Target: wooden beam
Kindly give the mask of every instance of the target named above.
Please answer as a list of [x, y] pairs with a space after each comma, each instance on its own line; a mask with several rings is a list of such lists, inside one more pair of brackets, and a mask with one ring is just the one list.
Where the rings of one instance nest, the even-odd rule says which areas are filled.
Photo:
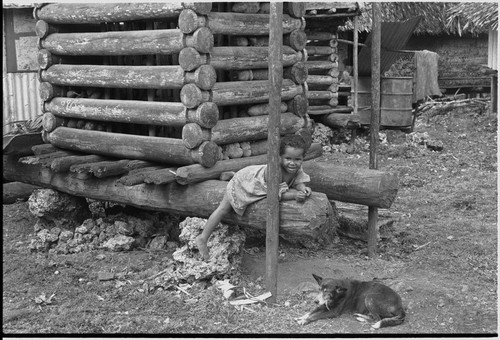
[[[371, 94], [372, 92], [372, 106], [370, 130], [370, 169], [378, 169], [377, 157], [380, 122], [380, 87], [381, 73], [380, 68], [381, 58], [380, 54], [381, 50], [381, 14], [380, 3], [372, 3], [372, 18], [373, 18], [371, 55], [372, 65]], [[376, 257], [377, 253], [377, 237], [376, 228], [378, 213], [378, 208], [374, 206], [369, 206], [368, 219], [368, 256], [372, 258]]]
[[280, 220], [279, 187], [281, 180], [280, 157], [279, 146], [280, 142], [281, 92], [283, 77], [283, 56], [282, 52], [283, 46], [283, 2], [272, 2], [270, 6], [269, 28], [270, 26], [269, 40], [273, 42], [269, 47], [269, 101], [268, 144], [267, 180], [268, 186], [267, 198], [268, 202], [266, 230], [266, 287], [272, 294], [269, 301], [276, 304], [277, 298], [277, 274]]

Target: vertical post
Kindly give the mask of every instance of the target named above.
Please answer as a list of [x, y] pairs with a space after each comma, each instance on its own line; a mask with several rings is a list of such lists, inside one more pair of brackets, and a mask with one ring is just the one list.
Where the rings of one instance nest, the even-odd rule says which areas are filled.
[[[355, 16], [354, 19], [353, 44], [353, 76], [351, 84], [354, 95], [352, 100], [353, 102], [353, 114], [358, 114], [358, 79], [359, 75], [358, 58], [358, 35], [359, 23], [358, 16]], [[355, 141], [357, 133], [356, 127], [353, 127], [351, 131], [351, 139], [350, 144], [354, 152]]]
[[273, 294], [269, 300], [272, 303], [276, 303], [277, 291], [278, 257], [280, 213], [279, 198], [280, 171], [279, 158], [280, 128], [280, 116], [281, 94], [283, 72], [282, 61], [282, 50], [283, 32], [282, 28], [283, 16], [283, 2], [271, 2], [270, 5], [269, 68], [269, 103], [268, 140], [267, 166], [268, 182], [268, 190], [267, 194], [268, 206], [266, 233], [266, 288]]
[[[378, 169], [377, 157], [380, 119], [380, 67], [381, 35], [381, 18], [380, 3], [372, 2], [372, 25], [371, 70], [372, 75], [371, 84], [371, 92], [372, 104], [370, 128], [370, 160], [369, 169]], [[370, 205], [368, 215], [368, 257], [375, 257], [377, 253], [377, 236], [376, 227], [378, 215], [378, 208], [371, 206]]]
[[498, 111], [498, 75], [494, 73], [491, 77], [491, 84], [490, 91], [491, 91], [490, 95], [491, 99], [491, 103], [490, 114], [497, 113]]

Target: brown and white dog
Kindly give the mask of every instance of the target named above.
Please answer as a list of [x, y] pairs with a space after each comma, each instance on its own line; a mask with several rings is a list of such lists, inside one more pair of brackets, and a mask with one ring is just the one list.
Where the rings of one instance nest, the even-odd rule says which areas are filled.
[[396, 292], [387, 286], [373, 281], [361, 281], [346, 279], [335, 279], [323, 278], [316, 275], [312, 274], [320, 287], [320, 292], [317, 299], [319, 306], [315, 309], [299, 318], [294, 319], [301, 325], [305, 325], [313, 321], [321, 319], [338, 317], [345, 313], [353, 313], [357, 320], [363, 322], [375, 322], [370, 326], [373, 328], [379, 328], [398, 325], [404, 322], [406, 314], [403, 309], [401, 298]]

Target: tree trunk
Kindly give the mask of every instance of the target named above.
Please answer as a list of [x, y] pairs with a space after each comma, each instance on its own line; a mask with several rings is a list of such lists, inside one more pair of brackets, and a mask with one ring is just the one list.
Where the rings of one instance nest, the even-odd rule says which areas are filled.
[[381, 208], [390, 208], [397, 195], [398, 189], [398, 177], [396, 173], [382, 171], [370, 169], [358, 169], [347, 167], [335, 166], [328, 162], [312, 161], [303, 162], [303, 169], [311, 178], [310, 186], [312, 190], [325, 193], [329, 199], [334, 200], [371, 206]]

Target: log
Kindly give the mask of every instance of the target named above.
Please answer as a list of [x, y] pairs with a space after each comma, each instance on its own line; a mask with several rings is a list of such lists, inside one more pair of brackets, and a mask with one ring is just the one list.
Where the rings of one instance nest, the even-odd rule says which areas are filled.
[[27, 201], [31, 195], [33, 191], [37, 189], [41, 189], [41, 187], [34, 185], [29, 184], [15, 181], [15, 182], [3, 183], [3, 204], [11, 204], [15, 203], [19, 201]]
[[119, 133], [111, 133], [100, 131], [81, 130], [64, 127], [59, 127], [47, 135], [51, 144], [61, 148], [120, 158], [136, 159], [153, 161], [163, 163], [187, 165], [197, 163], [207, 167], [213, 166], [218, 161], [218, 148], [216, 144], [212, 142], [204, 142], [198, 148], [190, 150], [186, 148], [181, 139], [123, 134]]
[[[257, 104], [259, 105], [254, 105], [248, 108], [248, 112], [247, 110], [248, 115], [253, 116], [269, 115], [269, 104]], [[283, 113], [287, 111], [288, 107], [286, 103], [282, 102], [280, 108], [280, 112]]]
[[[283, 77], [286, 79], [290, 79], [297, 84], [302, 84], [308, 80], [308, 71], [306, 67], [304, 62], [297, 62], [290, 67], [284, 68], [283, 73]], [[268, 69], [256, 69], [254, 70], [248, 70], [238, 71], [237, 74], [238, 80], [242, 81], [255, 80], [268, 80]]]
[[[233, 82], [224, 82], [216, 83], [210, 92], [203, 91], [193, 84], [188, 84], [183, 87], [181, 91], [181, 101], [187, 108], [194, 108], [204, 102], [210, 101], [220, 106], [263, 103], [269, 100], [268, 81], [235, 81]], [[290, 100], [299, 95], [305, 92], [302, 86], [296, 84], [292, 81], [284, 78], [282, 86], [282, 100]]]
[[[198, 16], [194, 11], [186, 9], [182, 11], [179, 17], [179, 27], [181, 31], [187, 34], [192, 32], [201, 27], [208, 27], [213, 34], [255, 36], [269, 35], [269, 15], [265, 14], [255, 14], [224, 12], [212, 12], [204, 16]], [[288, 15], [283, 15], [283, 34], [287, 34], [297, 29], [304, 30], [305, 26], [305, 20], [294, 18]]]
[[308, 86], [309, 85], [327, 85], [336, 84], [338, 81], [338, 79], [331, 76], [325, 75], [309, 75], [307, 79]]
[[309, 61], [309, 60], [305, 62], [307, 68], [309, 72], [314, 71], [329, 70], [335, 67], [338, 67], [338, 63], [336, 63], [329, 61]]
[[23, 156], [32, 154], [32, 148], [37, 145], [43, 144], [44, 142], [42, 136], [40, 132], [36, 132], [32, 133], [26, 133], [11, 135], [8, 134], [3, 136], [3, 155], [16, 155]]
[[338, 98], [338, 93], [333, 92], [329, 91], [308, 91], [307, 94], [307, 98], [310, 99], [329, 99]]
[[[134, 160], [109, 160], [103, 161], [91, 162], [83, 164], [75, 164], [74, 162], [71, 168], [74, 172], [85, 172], [92, 173], [96, 177], [101, 178], [114, 176], [121, 175], [127, 173], [132, 169], [149, 166], [150, 162], [139, 161], [143, 163], [141, 164]], [[132, 162], [134, 165], [130, 165]]]
[[[116, 184], [118, 184], [126, 186], [133, 186], [144, 183], [144, 181], [148, 173], [156, 171], [165, 169], [164, 167], [158, 166], [152, 166], [150, 167], [146, 167], [130, 171], [128, 174], [120, 178], [116, 181]], [[173, 171], [176, 168], [172, 168]]]
[[330, 127], [341, 128], [352, 128], [361, 126], [360, 117], [358, 114], [348, 114], [336, 113], [332, 113], [319, 118], [319, 122]]
[[[244, 117], [221, 120], [210, 130], [201, 128], [196, 124], [187, 124], [183, 127], [182, 134], [182, 139], [186, 148], [192, 148], [196, 147], [205, 141], [211, 141], [217, 144], [222, 145], [261, 139], [266, 138], [267, 134], [268, 115], [262, 115], [264, 116]], [[306, 124], [305, 120], [289, 112], [281, 114], [281, 133], [282, 135], [296, 132]]]
[[292, 47], [295, 51], [300, 51], [307, 47], [306, 46], [307, 42], [307, 37], [304, 31], [299, 29], [297, 29], [288, 34], [283, 37], [283, 44]]
[[303, 169], [311, 178], [310, 186], [313, 191], [323, 192], [332, 200], [371, 206], [381, 208], [390, 208], [397, 195], [398, 189], [398, 178], [397, 173], [383, 171], [370, 169], [358, 169], [350, 167], [335, 166], [328, 162], [312, 161], [307, 161], [303, 163]]
[[84, 25], [78, 24], [62, 26], [60, 25], [56, 26], [52, 25], [47, 22], [43, 20], [38, 20], [35, 25], [35, 32], [37, 36], [41, 39], [46, 38], [49, 34], [58, 33], [64, 33], [87, 32], [101, 32], [101, 28], [100, 25], [92, 25], [86, 24]]
[[353, 107], [344, 106], [332, 107], [328, 105], [323, 105], [321, 106], [309, 106], [308, 113], [311, 116], [322, 115], [326, 115], [336, 113], [350, 114], [353, 110]]
[[55, 97], [66, 97], [67, 90], [64, 88], [59, 86], [55, 86], [47, 82], [42, 82], [40, 83], [39, 92], [40, 98], [44, 101], [50, 100], [51, 99]]
[[69, 3], [56, 3], [46, 4], [40, 8], [35, 8], [34, 14], [35, 18], [44, 20], [53, 24], [79, 24], [83, 23], [92, 24], [99, 24], [105, 22], [116, 22], [138, 20], [151, 20], [158, 19], [177, 18], [183, 9], [188, 8], [202, 15], [208, 14], [211, 10], [212, 6], [211, 2], [192, 3], [170, 2], [145, 2], [143, 3], [87, 3], [83, 4]]
[[[209, 64], [217, 70], [235, 70], [258, 69], [265, 69], [269, 62], [268, 47], [243, 47], [237, 46], [223, 47], [213, 47], [209, 54], [202, 54], [194, 48], [185, 48], [180, 51], [179, 56], [179, 64], [185, 71], [190, 71], [199, 67], [204, 64]], [[283, 66], [288, 67], [305, 60], [305, 54], [301, 51], [296, 51], [288, 46], [283, 46]]]
[[245, 13], [257, 13], [260, 9], [260, 3], [258, 2], [237, 2], [232, 5], [231, 10], [232, 12]]
[[184, 47], [192, 47], [196, 50], [202, 53], [208, 53], [212, 49], [214, 41], [212, 33], [206, 28], [202, 27], [189, 36], [184, 35], [179, 29], [152, 30], [126, 31], [114, 31], [98, 33], [55, 33], [50, 35], [45, 39], [41, 41], [41, 48], [47, 49], [51, 53], [59, 55], [137, 55], [158, 54], [174, 54], [179, 53]]
[[307, 45], [306, 49], [308, 56], [312, 56], [319, 55], [321, 56], [326, 55], [330, 55], [336, 53], [337, 53], [337, 49], [329, 46], [313, 46]]
[[60, 151], [60, 149], [59, 149], [54, 146], [50, 144], [40, 144], [36, 145], [33, 145], [31, 148], [33, 154], [36, 155], [40, 155], [53, 152]]
[[[130, 187], [115, 185], [116, 181], [112, 178], [99, 179], [95, 178], [81, 179], [76, 174], [70, 173], [66, 174], [54, 173], [50, 169], [20, 164], [14, 160], [4, 157], [4, 174], [7, 179], [55, 189], [72, 195], [105, 201], [110, 201], [149, 210], [161, 211], [188, 216], [197, 216], [206, 218], [216, 209], [224, 194], [227, 182], [212, 180], [187, 186], [183, 186], [176, 183], [161, 185], [142, 184]], [[299, 203], [293, 200], [280, 202], [280, 236], [291, 242], [296, 242], [306, 245], [310, 243], [330, 243], [338, 225], [336, 215], [325, 194], [314, 192], [304, 203]], [[223, 222], [233, 224], [265, 230], [267, 209], [267, 200], [263, 199], [249, 206], [242, 218], [232, 211], [224, 217]]]
[[52, 66], [46, 70], [41, 71], [41, 80], [56, 85], [91, 87], [118, 88], [166, 89], [181, 89], [185, 84], [192, 83], [204, 90], [210, 90], [216, 81], [216, 74], [214, 68], [209, 65], [202, 65], [193, 72], [186, 72], [179, 66], [133, 66], [127, 65], [123, 66], [109, 65], [68, 65], [60, 64]]
[[307, 30], [305, 30], [308, 40], [320, 40], [320, 41], [337, 39], [337, 35], [336, 33], [324, 32], [319, 32]]
[[167, 169], [161, 169], [146, 173], [144, 177], [144, 183], [151, 184], [161, 185], [175, 182], [175, 169], [169, 168], [165, 168]]
[[[189, 166], [179, 167], [176, 172], [176, 182], [182, 185], [186, 185], [205, 181], [211, 179], [217, 179], [224, 172], [232, 171], [236, 172], [248, 166], [252, 165], [267, 164], [267, 155], [265, 154], [255, 156], [245, 157], [237, 159], [222, 160], [218, 162], [211, 168], [207, 169], [195, 164]], [[305, 158], [307, 160], [319, 157], [322, 155], [322, 148], [320, 144], [312, 144], [308, 151]]]
[[51, 163], [50, 168], [55, 172], [65, 172], [69, 171], [69, 170], [72, 165], [85, 164], [95, 162], [103, 161], [107, 158], [97, 155], [87, 155], [83, 156], [71, 156], [61, 157], [56, 159]]
[[306, 95], [304, 94], [300, 94], [296, 96], [292, 99], [292, 100], [288, 102], [289, 111], [293, 112], [295, 114], [300, 117], [306, 117], [308, 110], [309, 103]]
[[303, 17], [306, 13], [306, 3], [302, 2], [285, 2], [283, 8], [284, 12], [294, 18], [299, 18]]
[[[218, 120], [219, 113], [217, 105], [211, 102], [202, 103], [195, 109], [189, 109], [181, 103], [169, 102], [156, 102], [125, 100], [74, 98], [57, 97], [44, 104], [45, 110], [58, 117], [97, 120], [107, 122], [119, 122], [137, 124], [157, 125], [164, 126], [182, 126], [188, 123], [195, 123], [206, 128], [210, 128], [214, 126]], [[48, 128], [54, 126], [59, 126], [60, 121], [54, 120], [49, 114], [47, 117], [47, 131], [52, 132]], [[44, 129], [45, 127], [45, 117], [44, 115]]]

